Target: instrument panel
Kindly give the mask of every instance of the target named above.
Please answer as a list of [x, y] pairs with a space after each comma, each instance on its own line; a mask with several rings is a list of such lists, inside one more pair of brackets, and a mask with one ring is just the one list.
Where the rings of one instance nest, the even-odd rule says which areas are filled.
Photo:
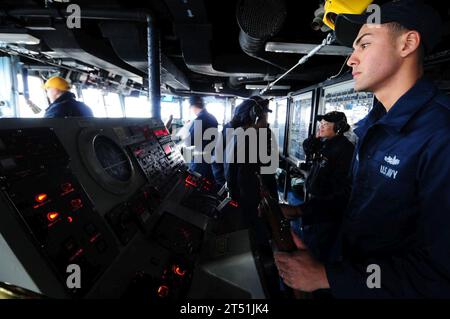
[[[0, 241], [6, 244], [0, 263], [0, 281], [9, 282], [49, 297], [60, 298], [141, 298], [145, 297], [173, 299], [185, 298], [189, 295], [197, 297], [202, 290], [206, 297], [219, 286], [228, 287], [230, 279], [243, 271], [233, 264], [237, 255], [242, 255], [242, 247], [230, 250], [223, 262], [229, 264], [227, 271], [208, 276], [209, 280], [203, 279], [209, 265], [211, 244], [218, 235], [215, 231], [220, 228], [221, 235], [241, 229], [235, 225], [217, 227], [221, 218], [240, 214], [235, 206], [228, 205], [221, 212], [216, 209], [224, 198], [213, 192], [212, 182], [189, 172], [180, 153], [162, 122], [155, 119], [3, 119], [0, 132]], [[248, 277], [255, 296], [260, 298], [263, 294], [255, 259], [247, 258]], [[81, 272], [80, 287], [67, 285], [71, 265], [77, 265]], [[232, 297], [238, 288], [224, 288], [227, 292], [223, 297]], [[246, 233], [239, 235], [242, 240], [251, 235]], [[246, 252], [252, 257], [252, 246]], [[13, 269], [6, 265], [16, 265]]]
[[0, 130], [1, 150], [0, 150], [2, 178], [1, 182], [3, 195], [7, 198], [11, 207], [24, 224], [37, 247], [47, 258], [58, 277], [64, 279], [68, 264], [77, 264], [85, 270], [82, 279], [81, 285], [82, 289], [70, 290], [70, 293], [82, 294], [91, 287], [93, 283], [118, 253], [113, 237], [94, 208], [82, 186], [68, 167], [69, 157], [53, 130], [46, 128], [37, 128], [16, 130]]

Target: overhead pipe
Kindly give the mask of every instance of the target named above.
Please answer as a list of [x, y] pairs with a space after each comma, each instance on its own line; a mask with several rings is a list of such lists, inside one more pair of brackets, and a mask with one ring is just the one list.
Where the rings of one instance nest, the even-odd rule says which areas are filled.
[[[109, 10], [93, 9], [83, 9], [81, 17], [82, 19], [97, 20], [113, 20], [146, 22], [148, 13], [141, 11], [120, 10], [114, 9]], [[0, 10], [0, 17], [28, 18], [66, 18], [72, 15], [73, 13], [53, 8], [33, 8], [31, 9], [20, 9]]]
[[152, 117], [156, 118], [161, 119], [161, 106], [160, 102], [161, 98], [161, 91], [160, 93], [161, 81], [160, 79], [161, 75], [161, 60], [160, 43], [159, 32], [155, 27], [151, 17], [147, 14], [147, 47], [148, 69], [148, 82], [149, 98], [151, 105]]

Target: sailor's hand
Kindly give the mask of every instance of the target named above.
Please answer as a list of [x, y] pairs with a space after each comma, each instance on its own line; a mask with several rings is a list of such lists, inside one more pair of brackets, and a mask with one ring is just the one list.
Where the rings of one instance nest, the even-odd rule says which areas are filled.
[[274, 254], [276, 266], [277, 266], [279, 273], [285, 284], [294, 289], [309, 292], [316, 291], [314, 290], [329, 288], [329, 284], [324, 266], [312, 256], [307, 247], [296, 234], [292, 232], [293, 239], [298, 249], [297, 251], [291, 253], [281, 252], [277, 252]]

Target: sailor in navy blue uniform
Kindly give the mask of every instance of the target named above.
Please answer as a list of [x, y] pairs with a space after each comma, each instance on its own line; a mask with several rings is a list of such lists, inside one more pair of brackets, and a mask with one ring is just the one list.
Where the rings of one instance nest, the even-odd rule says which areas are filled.
[[439, 92], [434, 84], [423, 77], [422, 52], [429, 53], [439, 41], [440, 17], [429, 7], [414, 1], [400, 0], [381, 6], [381, 26], [366, 25], [366, 15], [339, 15], [336, 22], [336, 37], [345, 45], [353, 45], [355, 50], [347, 63], [353, 68], [356, 90], [372, 91], [379, 101], [355, 131], [359, 138], [353, 162], [353, 187], [349, 206], [345, 213], [338, 256], [334, 261], [324, 264], [320, 263], [313, 258], [304, 244], [296, 238], [299, 251], [292, 254], [278, 253], [276, 259], [280, 274], [289, 286], [310, 292], [322, 288], [330, 288], [333, 296], [339, 298], [450, 298], [450, 98]]
[[47, 80], [44, 86], [48, 97], [51, 103], [45, 112], [44, 117], [47, 118], [81, 117], [93, 117], [93, 111], [85, 104], [76, 100], [74, 94], [70, 90], [70, 85], [63, 77], [54, 76]]
[[[204, 134], [206, 130], [211, 129], [215, 130], [216, 132], [214, 136], [217, 136], [218, 123], [215, 117], [207, 111], [202, 97], [198, 96], [192, 96], [190, 99], [190, 106], [196, 117], [191, 126], [189, 131], [190, 139], [190, 145], [195, 147], [194, 150], [195, 152], [194, 159], [190, 164], [189, 168], [193, 171], [200, 173], [204, 177], [211, 181], [215, 181], [219, 188], [223, 185], [224, 181], [223, 172], [221, 178], [219, 177], [220, 173], [215, 174], [214, 151], [208, 155], [204, 153], [205, 149], [209, 143], [214, 143], [215, 140], [212, 141], [204, 138]], [[205, 158], [209, 156], [211, 158], [209, 162]], [[199, 135], [196, 142], [195, 134]], [[195, 145], [197, 141], [199, 145]]]

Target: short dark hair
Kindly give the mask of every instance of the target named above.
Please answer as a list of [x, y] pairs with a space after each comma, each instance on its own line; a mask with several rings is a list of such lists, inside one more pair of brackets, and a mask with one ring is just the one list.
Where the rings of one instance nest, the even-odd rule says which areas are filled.
[[[401, 24], [396, 22], [391, 22], [385, 24], [394, 36], [398, 36], [411, 30], [405, 27]], [[419, 65], [423, 66], [424, 62], [425, 54], [425, 50], [422, 39], [419, 44], [418, 53], [418, 57]]]
[[190, 106], [196, 106], [198, 108], [203, 109], [205, 107], [203, 98], [200, 96], [194, 95], [189, 98]]

